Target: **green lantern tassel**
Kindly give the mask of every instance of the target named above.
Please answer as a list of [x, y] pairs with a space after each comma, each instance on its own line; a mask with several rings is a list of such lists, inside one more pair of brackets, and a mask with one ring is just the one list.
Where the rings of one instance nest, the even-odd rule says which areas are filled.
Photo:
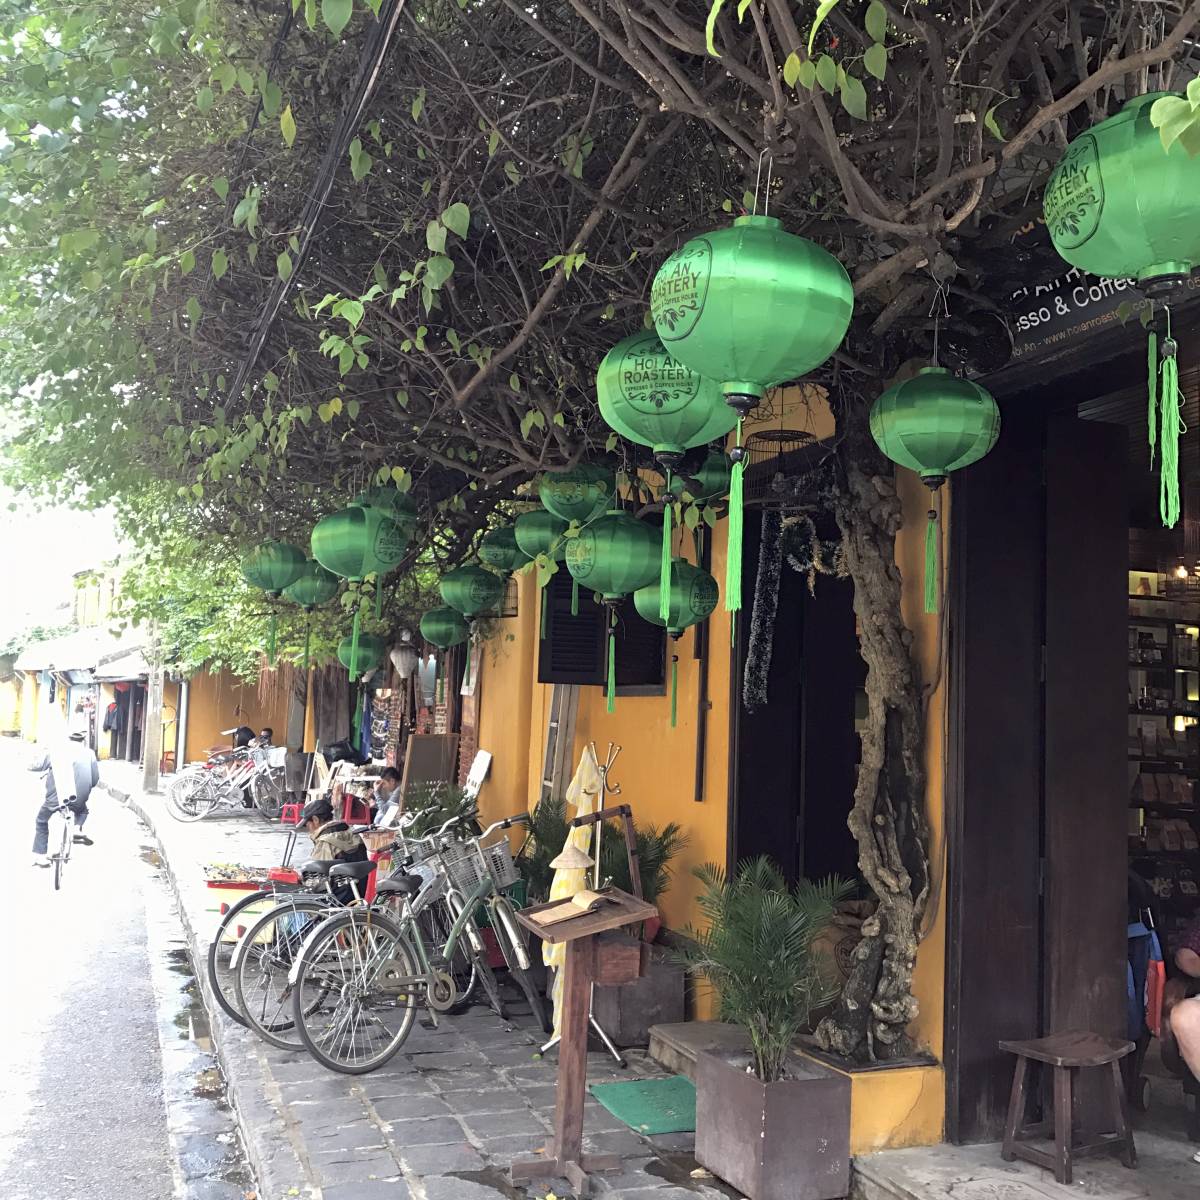
[[1176, 344], [1170, 336], [1168, 320], [1168, 334], [1163, 343], [1160, 396], [1161, 408], [1160, 431], [1160, 515], [1165, 527], [1172, 528], [1178, 523], [1180, 513], [1179, 474], [1179, 438], [1183, 425], [1181, 415]]
[[469, 638], [465, 645], [466, 645], [463, 679], [465, 684], [469, 681], [471, 666], [472, 644]]
[[308, 675], [310, 651], [311, 627], [311, 619], [306, 624], [306, 628], [303, 659], [303, 670], [306, 680]]
[[441, 657], [435, 658], [435, 706], [440, 706], [443, 702], [443, 678]]
[[571, 614], [574, 618], [579, 615], [579, 585], [577, 580], [572, 579], [571, 606]]
[[[725, 607], [728, 612], [741, 611], [742, 605], [743, 494], [744, 454], [739, 456], [732, 469], [729, 496], [729, 523], [726, 570], [726, 590]], [[737, 431], [737, 446], [740, 451], [742, 444], [743, 421], [739, 420]]]
[[1150, 465], [1153, 470], [1157, 438], [1157, 404], [1158, 342], [1156, 334], [1152, 328], [1148, 335], [1147, 365], [1148, 369], [1148, 409], [1147, 416]]
[[360, 623], [361, 613], [360, 608], [356, 608], [353, 621], [351, 653], [350, 657], [351, 666], [348, 670], [348, 675], [352, 680], [355, 676], [355, 670], [358, 665], [358, 653], [360, 633]]
[[611, 714], [615, 711], [615, 613], [610, 619], [610, 626], [608, 636], [608, 654], [606, 700], [607, 706], [607, 712]]
[[269, 624], [267, 654], [269, 665], [273, 667], [275, 665], [277, 642], [277, 615], [272, 612]]
[[382, 619], [382, 579], [377, 575], [374, 582], [375, 596], [375, 608], [374, 613], [376, 621]]
[[664, 624], [669, 620], [670, 612], [671, 562], [672, 538], [673, 496], [671, 488], [672, 474], [669, 469], [666, 474], [666, 482], [665, 503], [663, 513], [663, 526], [660, 571], [659, 602], [659, 617]]
[[543, 641], [547, 635], [548, 605], [548, 598], [544, 586], [540, 593], [540, 637]]
[[940, 547], [938, 516], [937, 509], [932, 506], [928, 511], [928, 520], [926, 529], [925, 548], [924, 611], [928, 614], [935, 614], [939, 611], [940, 557], [939, 553]]
[[676, 727], [677, 711], [678, 658], [679, 657], [673, 654], [671, 670], [670, 722], [672, 730]]

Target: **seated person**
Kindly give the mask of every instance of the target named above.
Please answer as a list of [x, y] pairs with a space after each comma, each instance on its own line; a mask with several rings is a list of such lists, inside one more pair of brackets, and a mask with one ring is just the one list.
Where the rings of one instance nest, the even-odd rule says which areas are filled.
[[241, 725], [236, 728], [233, 735], [233, 745], [235, 749], [244, 748], [250, 746], [254, 738], [254, 732], [249, 726]]
[[385, 767], [374, 787], [375, 808], [373, 814], [373, 824], [382, 827], [388, 827], [392, 825], [399, 814], [401, 805], [401, 773], [394, 767]]
[[269, 748], [273, 745], [273, 729], [270, 727], [264, 727], [257, 736], [254, 743], [258, 749]]
[[[347, 823], [335, 818], [331, 801], [328, 797], [321, 797], [306, 803], [296, 827], [302, 827], [312, 840], [311, 860], [347, 863], [367, 861], [369, 856], [364, 842], [360, 835], [352, 831]], [[353, 890], [348, 884], [334, 889], [333, 894], [338, 901], [344, 904], [355, 898]]]

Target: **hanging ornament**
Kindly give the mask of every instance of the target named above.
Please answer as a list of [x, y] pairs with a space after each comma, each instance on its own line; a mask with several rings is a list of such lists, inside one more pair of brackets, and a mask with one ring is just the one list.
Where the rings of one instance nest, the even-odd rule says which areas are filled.
[[359, 679], [382, 663], [387, 650], [386, 643], [383, 638], [370, 634], [360, 633], [356, 642], [354, 636], [348, 636], [341, 639], [337, 651], [337, 657], [352, 679]]
[[607, 709], [610, 713], [615, 709], [615, 633], [617, 621], [617, 607], [622, 597], [652, 582], [659, 574], [660, 539], [653, 529], [617, 508], [594, 520], [567, 543], [566, 565], [574, 581], [596, 593], [608, 609]]
[[[470, 637], [470, 629], [462, 614], [447, 605], [426, 612], [422, 617], [420, 623], [420, 632], [425, 641], [444, 651], [454, 646], [467, 641]], [[435, 668], [435, 703], [441, 703], [443, 698], [443, 677], [440, 658]]]
[[[411, 539], [409, 534], [380, 508], [353, 504], [321, 519], [313, 529], [311, 539], [312, 556], [324, 567], [336, 575], [354, 582], [361, 582], [371, 575], [375, 576], [377, 607], [381, 596], [381, 577], [400, 563]], [[355, 642], [360, 633], [361, 606], [356, 604], [352, 637]]]
[[1000, 431], [1000, 412], [991, 394], [974, 382], [953, 375], [942, 367], [925, 367], [908, 380], [893, 385], [877, 399], [870, 413], [870, 431], [878, 447], [891, 461], [917, 472], [931, 492], [925, 548], [925, 612], [936, 613], [939, 607], [940, 577], [937, 493], [949, 473], [977, 462], [994, 447]]
[[730, 521], [725, 606], [730, 612], [741, 609], [742, 503], [745, 452], [741, 445], [743, 419], [762, 399], [767, 389], [799, 378], [823, 363], [843, 340], [853, 312], [853, 289], [845, 270], [835, 257], [810, 241], [787, 233], [778, 219], [760, 214], [738, 217], [731, 226], [690, 240], [666, 260], [654, 278], [650, 306], [657, 332], [668, 351], [694, 371], [719, 382], [726, 399], [740, 416], [730, 491]]
[[471, 563], [452, 570], [443, 575], [439, 583], [439, 589], [445, 603], [467, 618], [486, 612], [496, 610], [504, 595], [504, 581], [494, 573]]
[[654, 332], [645, 330], [623, 340], [610, 349], [599, 366], [596, 384], [600, 413], [611, 429], [634, 443], [650, 447], [665, 477], [662, 542], [659, 592], [663, 606], [668, 602], [671, 553], [673, 497], [672, 478], [688, 449], [712, 440], [713, 418], [721, 418], [716, 436], [725, 437], [737, 424], [737, 413], [724, 402], [719, 384], [694, 372], [670, 354]]
[[[716, 607], [719, 597], [718, 584], [711, 574], [680, 558], [673, 558], [671, 564], [666, 606], [661, 603], [661, 583], [656, 581], [634, 592], [634, 605], [645, 621], [665, 627], [673, 641], [677, 641], [686, 628], [703, 622]], [[677, 714], [678, 656], [672, 652], [670, 701], [671, 727], [675, 727]], [[661, 614], [665, 606], [667, 614], [665, 618]]]
[[364, 507], [374, 508], [386, 515], [402, 529], [410, 540], [415, 531], [419, 516], [417, 505], [410, 496], [394, 487], [385, 485], [369, 487], [358, 493], [352, 500], [352, 504]]
[[[1089, 273], [1116, 279], [1133, 277], [1152, 301], [1183, 287], [1200, 261], [1200, 159], [1189, 154], [1180, 138], [1166, 150], [1151, 114], [1155, 102], [1171, 93], [1152, 93], [1130, 100], [1118, 113], [1076, 137], [1068, 146], [1046, 185], [1043, 198], [1045, 222], [1056, 250], [1067, 263]], [[1152, 465], [1158, 440], [1160, 481], [1160, 512], [1164, 525], [1173, 528], [1179, 517], [1178, 443], [1181, 426], [1175, 341], [1171, 338], [1169, 311], [1161, 351], [1153, 328], [1148, 343], [1148, 427]]]
[[[289, 586], [299, 577], [305, 566], [307, 559], [301, 550], [287, 543], [271, 541], [255, 548], [241, 562], [241, 574], [253, 586], [261, 589], [274, 599], [278, 599]], [[277, 615], [273, 608], [270, 619], [267, 651], [269, 664], [274, 666], [277, 634]]]
[[542, 505], [552, 514], [568, 522], [586, 523], [602, 513], [611, 502], [615, 488], [613, 475], [610, 470], [595, 464], [581, 463], [563, 472], [545, 473], [538, 478], [538, 492]]
[[541, 555], [548, 555], [561, 562], [565, 553], [565, 532], [570, 523], [542, 508], [522, 513], [516, 519], [514, 525], [515, 538], [518, 548], [531, 559]]
[[694, 503], [703, 504], [720, 499], [728, 493], [731, 480], [731, 465], [728, 455], [720, 450], [711, 450], [699, 469], [686, 475], [682, 487], [685, 498], [689, 497]]
[[514, 572], [529, 563], [533, 557], [522, 550], [518, 544], [515, 527], [511, 525], [503, 525], [487, 531], [481, 540], [478, 550], [478, 555], [481, 561], [496, 570], [506, 574]]
[[311, 614], [315, 608], [329, 602], [336, 596], [339, 586], [338, 577], [324, 568], [314, 560], [307, 560], [299, 576], [283, 593], [285, 598], [299, 606], [306, 613], [306, 624], [303, 660], [303, 669], [306, 679], [308, 674], [311, 629]]
[[399, 678], [405, 682], [411, 679], [418, 669], [420, 661], [420, 654], [412, 643], [412, 631], [405, 629], [400, 632], [399, 641], [389, 652], [389, 657]]

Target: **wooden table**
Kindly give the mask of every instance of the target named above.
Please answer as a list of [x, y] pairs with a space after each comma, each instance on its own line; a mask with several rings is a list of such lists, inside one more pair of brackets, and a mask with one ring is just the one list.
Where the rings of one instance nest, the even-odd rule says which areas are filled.
[[639, 949], [631, 961], [627, 948], [602, 936], [623, 926], [637, 924], [658, 916], [657, 907], [616, 888], [605, 892], [618, 902], [545, 928], [532, 919], [540, 912], [570, 902], [559, 901], [516, 912], [520, 924], [551, 944], [566, 943], [554, 1132], [553, 1153], [541, 1158], [513, 1162], [511, 1169], [513, 1183], [555, 1175], [567, 1178], [580, 1197], [587, 1194], [589, 1172], [619, 1169], [619, 1156], [584, 1156], [582, 1144], [591, 986], [629, 982], [638, 975]]

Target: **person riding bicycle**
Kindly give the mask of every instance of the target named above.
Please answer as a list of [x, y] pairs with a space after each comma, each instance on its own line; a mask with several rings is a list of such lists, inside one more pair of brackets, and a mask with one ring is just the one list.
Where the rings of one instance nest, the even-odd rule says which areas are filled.
[[81, 831], [88, 816], [87, 802], [91, 791], [99, 782], [99, 770], [96, 755], [85, 743], [85, 731], [74, 726], [67, 737], [56, 735], [35, 754], [30, 770], [45, 773], [45, 798], [36, 816], [33, 849], [33, 865], [47, 869], [52, 864], [48, 856], [49, 819], [61, 803], [66, 803], [74, 814], [76, 831], [72, 837], [76, 843], [91, 846], [94, 841]]

